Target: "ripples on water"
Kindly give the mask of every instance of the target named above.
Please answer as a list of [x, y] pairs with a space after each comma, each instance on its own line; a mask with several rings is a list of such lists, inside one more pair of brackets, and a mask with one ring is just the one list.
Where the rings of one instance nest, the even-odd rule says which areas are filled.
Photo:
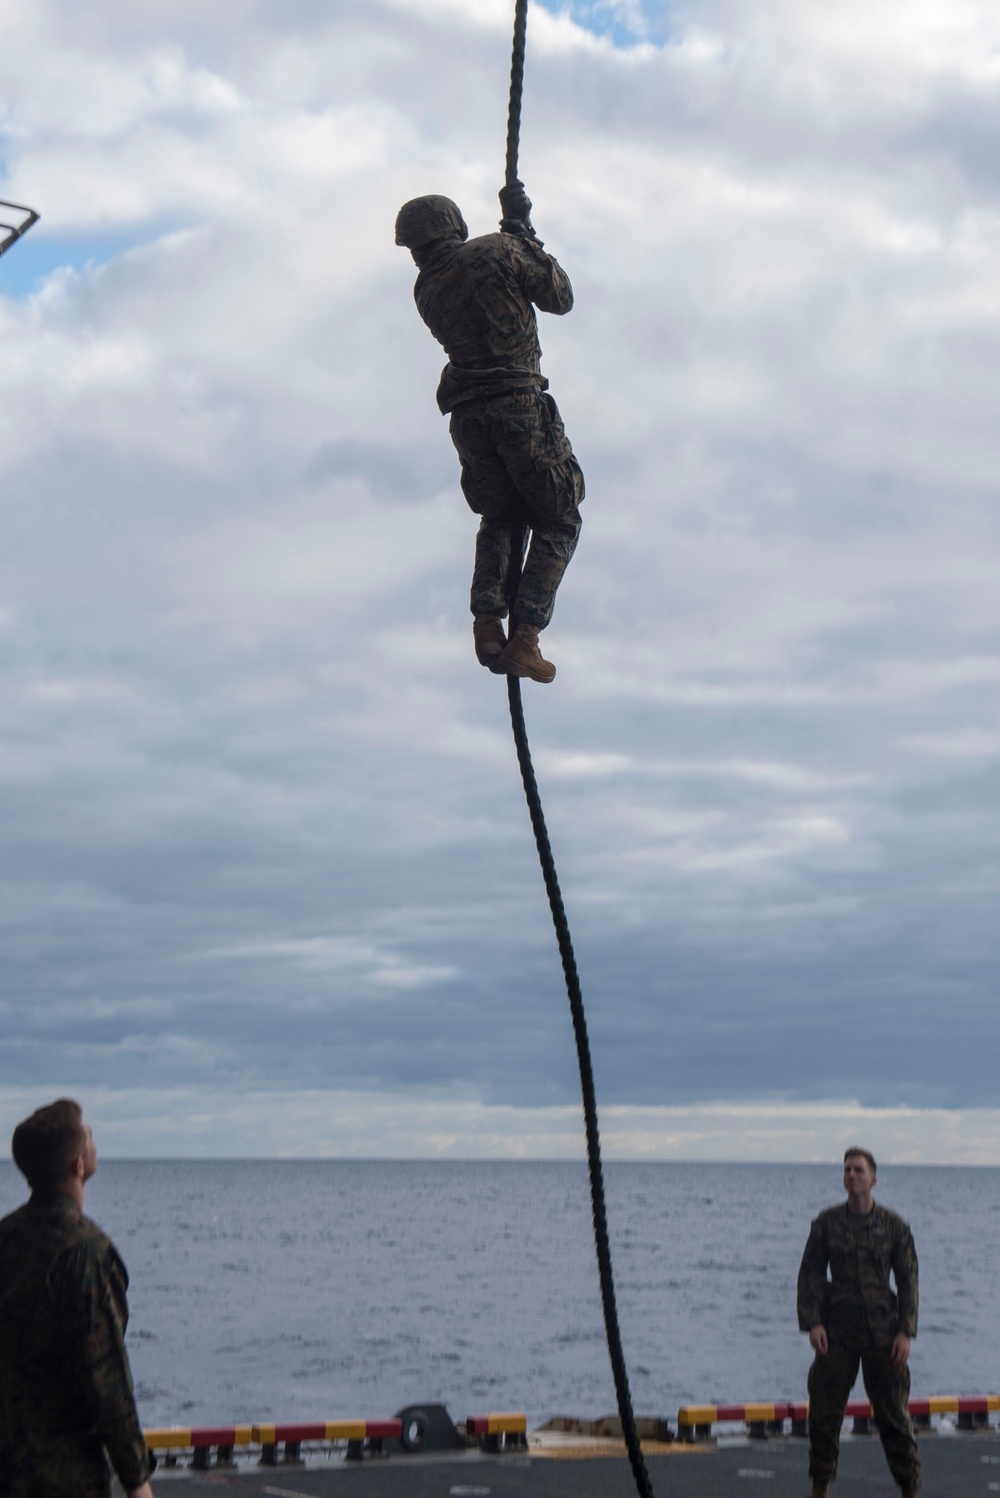
[[[105, 1162], [87, 1190], [87, 1210], [115, 1239], [131, 1274], [129, 1346], [142, 1418], [146, 1425], [385, 1414], [414, 1401], [445, 1402], [455, 1419], [487, 1409], [526, 1408], [533, 1424], [559, 1412], [591, 1417], [615, 1409], [603, 1328], [584, 1165], [526, 1162]], [[610, 1164], [605, 1170], [620, 1316], [636, 1411], [674, 1418], [680, 1403], [804, 1398], [809, 1349], [795, 1324], [795, 1278], [810, 1218], [842, 1195], [835, 1167], [697, 1164]], [[884, 1168], [876, 1195], [912, 1223], [921, 1264], [921, 1329], [912, 1356], [914, 1394], [994, 1392], [1000, 1311], [993, 1260], [1000, 1223], [1000, 1169]], [[22, 1182], [11, 1164], [0, 1167], [0, 1215], [23, 1200]]]

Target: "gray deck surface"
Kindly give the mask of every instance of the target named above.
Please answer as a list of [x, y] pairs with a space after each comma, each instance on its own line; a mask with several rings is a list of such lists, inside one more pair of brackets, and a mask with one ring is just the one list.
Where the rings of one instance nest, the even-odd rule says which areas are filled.
[[[153, 1485], [170, 1498], [208, 1498], [224, 1488], [242, 1488], [248, 1498], [451, 1498], [629, 1498], [637, 1492], [625, 1458], [560, 1459], [511, 1453], [491, 1456], [470, 1452], [445, 1455], [393, 1456], [356, 1463], [332, 1460], [301, 1466], [260, 1467], [252, 1458], [243, 1459], [238, 1470], [156, 1472]], [[807, 1446], [805, 1440], [778, 1439], [691, 1449], [678, 1446], [666, 1454], [648, 1456], [647, 1463], [657, 1498], [803, 1498], [809, 1492]], [[919, 1442], [924, 1475], [921, 1498], [986, 1498], [1000, 1491], [1000, 1431], [927, 1436]], [[877, 1439], [844, 1439], [833, 1498], [896, 1498], [897, 1493]]]

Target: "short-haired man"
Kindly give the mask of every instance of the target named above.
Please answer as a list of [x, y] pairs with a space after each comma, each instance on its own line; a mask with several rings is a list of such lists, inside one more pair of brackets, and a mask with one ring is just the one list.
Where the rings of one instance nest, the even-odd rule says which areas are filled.
[[[876, 1161], [869, 1151], [852, 1146], [843, 1157], [846, 1203], [826, 1209], [813, 1221], [798, 1276], [798, 1323], [816, 1353], [808, 1379], [811, 1498], [827, 1498], [829, 1485], [836, 1475], [841, 1424], [860, 1364], [887, 1461], [904, 1498], [915, 1498], [920, 1484], [920, 1464], [908, 1406], [910, 1341], [916, 1336], [918, 1307], [918, 1265], [912, 1234], [902, 1217], [873, 1201], [872, 1190], [876, 1183]], [[896, 1293], [890, 1288], [890, 1272], [895, 1279]]]
[[150, 1458], [138, 1419], [125, 1346], [127, 1271], [109, 1238], [82, 1213], [84, 1187], [97, 1168], [96, 1147], [77, 1103], [64, 1098], [38, 1110], [15, 1128], [12, 1156], [33, 1190], [28, 1202], [0, 1222], [0, 1492], [7, 1498], [106, 1498], [110, 1491], [108, 1458], [130, 1498], [152, 1498]]

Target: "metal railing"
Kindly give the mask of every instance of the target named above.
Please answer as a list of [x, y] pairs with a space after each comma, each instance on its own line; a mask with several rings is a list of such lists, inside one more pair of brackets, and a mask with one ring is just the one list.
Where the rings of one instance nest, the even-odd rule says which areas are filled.
[[[36, 211], [26, 206], [0, 200], [0, 213], [4, 214], [0, 222], [0, 256], [7, 250], [37, 222], [40, 216]], [[5, 221], [9, 210], [25, 216], [19, 223], [9, 223]]]

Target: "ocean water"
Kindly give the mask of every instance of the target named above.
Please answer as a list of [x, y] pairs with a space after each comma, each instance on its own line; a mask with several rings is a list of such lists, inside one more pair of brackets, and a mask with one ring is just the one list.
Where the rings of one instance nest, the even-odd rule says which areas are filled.
[[[456, 1419], [489, 1409], [526, 1409], [532, 1426], [557, 1413], [591, 1417], [615, 1410], [615, 1399], [605, 1343], [584, 1164], [529, 1162], [268, 1161], [104, 1161], [87, 1190], [86, 1209], [114, 1238], [131, 1275], [128, 1346], [145, 1425], [385, 1415], [410, 1402], [441, 1401]], [[606, 1180], [620, 1320], [636, 1412], [674, 1419], [681, 1403], [804, 1398], [809, 1349], [795, 1322], [795, 1280], [810, 1219], [842, 1196], [836, 1167], [612, 1162]], [[921, 1265], [921, 1322], [911, 1361], [914, 1395], [1000, 1391], [1000, 1306], [994, 1250], [1000, 1231], [1000, 1169], [898, 1167], [881, 1170], [876, 1196], [911, 1221]], [[10, 1163], [0, 1165], [0, 1216], [24, 1200], [23, 1183]]]

